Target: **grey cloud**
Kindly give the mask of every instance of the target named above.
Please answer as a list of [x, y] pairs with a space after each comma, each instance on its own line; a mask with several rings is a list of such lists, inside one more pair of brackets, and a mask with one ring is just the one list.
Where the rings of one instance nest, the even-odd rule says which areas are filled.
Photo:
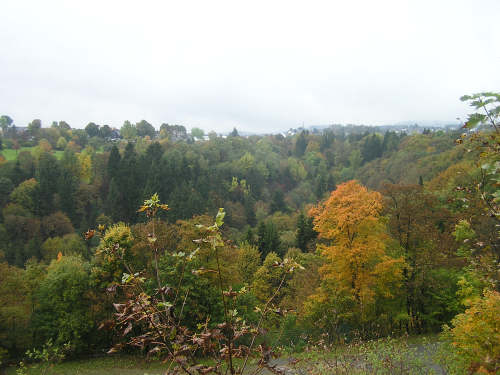
[[162, 122], [179, 123], [208, 130], [227, 131], [234, 126], [247, 131], [267, 131], [284, 129], [302, 124], [351, 123], [379, 124], [410, 120], [452, 120], [467, 113], [467, 108], [457, 99], [463, 94], [483, 90], [498, 90], [500, 79], [496, 69], [500, 61], [500, 31], [496, 26], [500, 3], [494, 0], [468, 1], [413, 1], [409, 0], [276, 2], [193, 1], [177, 2], [89, 1], [85, 2], [4, 0], [0, 5], [0, 12], [6, 16], [0, 27], [0, 41], [3, 51], [0, 57], [0, 114], [9, 114], [21, 126], [35, 118], [41, 118], [46, 124], [53, 120], [67, 120], [72, 126], [83, 127], [90, 121], [120, 126], [124, 120], [138, 121], [144, 118], [158, 127]]

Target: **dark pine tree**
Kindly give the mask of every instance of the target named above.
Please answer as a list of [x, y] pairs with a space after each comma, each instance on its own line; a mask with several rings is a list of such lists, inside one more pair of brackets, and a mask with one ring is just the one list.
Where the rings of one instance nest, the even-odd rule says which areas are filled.
[[303, 252], [307, 252], [310, 246], [309, 247], [310, 242], [314, 240], [317, 236], [317, 232], [315, 232], [314, 228], [313, 217], [307, 217], [302, 213], [300, 213], [297, 223], [297, 232], [296, 239], [297, 245]]
[[308, 143], [304, 131], [302, 131], [299, 135], [296, 140], [295, 147], [295, 155], [298, 157], [302, 157], [304, 154]]
[[265, 258], [265, 256], [263, 256], [264, 251], [266, 251], [268, 246], [267, 245], [267, 231], [266, 224], [262, 221], [261, 221], [258, 226], [257, 231], [258, 240], [257, 241], [257, 246], [260, 252], [262, 257]]
[[122, 200], [121, 204], [123, 208], [123, 215], [122, 220], [129, 223], [134, 222], [136, 215], [136, 211], [142, 197], [141, 194], [144, 188], [144, 186], [139, 179], [140, 171], [138, 170], [137, 155], [135, 151], [133, 143], [128, 143], [125, 149], [123, 157], [120, 162], [117, 178], [118, 188], [121, 193]]
[[301, 212], [298, 218], [297, 223], [297, 228], [296, 241], [297, 247], [301, 249], [304, 252], [306, 252], [307, 246], [306, 227], [305, 229], [306, 224], [305, 215]]
[[60, 207], [67, 215], [75, 226], [78, 226], [79, 222], [76, 212], [77, 203], [76, 200], [76, 195], [79, 185], [79, 173], [80, 167], [79, 162], [74, 152], [68, 149], [64, 151], [63, 157], [60, 162], [60, 174], [58, 188], [58, 192], [60, 200]]
[[286, 204], [284, 200], [284, 195], [282, 191], [280, 190], [276, 190], [275, 192], [274, 190], [272, 197], [272, 201], [270, 207], [272, 213], [279, 211], [283, 212], [287, 212], [287, 208]]
[[78, 176], [75, 176], [70, 170], [63, 168], [60, 175], [59, 182], [59, 187], [58, 191], [60, 199], [60, 205], [61, 209], [65, 212], [70, 219], [74, 225], [78, 226], [77, 218], [75, 214], [76, 204], [76, 194], [79, 185]]
[[21, 167], [19, 159], [17, 159], [13, 169], [12, 170], [10, 174], [10, 178], [13, 184], [16, 186], [20, 183], [26, 179], [26, 177]]
[[38, 213], [41, 217], [47, 215], [54, 211], [54, 195], [58, 189], [57, 183], [59, 176], [59, 171], [57, 159], [51, 154], [44, 151], [40, 156], [36, 173], [37, 179], [39, 183], [38, 195]]
[[271, 252], [277, 252], [280, 256], [280, 242], [278, 232], [274, 224], [270, 221], [268, 224], [261, 222], [258, 227], [258, 240], [257, 245], [261, 254], [263, 260]]
[[162, 191], [162, 175], [161, 170], [160, 161], [154, 160], [149, 170], [148, 177], [147, 177], [143, 193], [143, 199], [147, 199], [151, 197], [155, 193], [160, 194], [160, 198], [162, 198], [161, 189]]
[[244, 206], [247, 223], [252, 227], [255, 226], [255, 225], [257, 221], [255, 212], [254, 207], [254, 202], [252, 198], [248, 197], [245, 199]]
[[109, 156], [107, 169], [108, 173], [108, 178], [110, 182], [112, 178], [113, 178], [117, 176], [119, 169], [121, 158], [119, 151], [116, 145], [114, 145], [111, 150]]
[[383, 144], [380, 139], [376, 134], [372, 134], [371, 136], [367, 136], [361, 150], [362, 156], [364, 162], [368, 162], [378, 157], [382, 156], [383, 148]]
[[115, 222], [120, 220], [123, 218], [122, 195], [120, 190], [118, 186], [117, 179], [112, 177], [110, 184], [108, 195], [106, 201], [106, 212]]
[[253, 245], [255, 244], [254, 239], [254, 235], [252, 229], [249, 227], [246, 233], [243, 241], [251, 245]]

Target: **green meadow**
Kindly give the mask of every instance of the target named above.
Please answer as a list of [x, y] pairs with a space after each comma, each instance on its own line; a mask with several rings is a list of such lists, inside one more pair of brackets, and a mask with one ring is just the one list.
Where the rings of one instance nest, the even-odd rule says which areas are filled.
[[[0, 152], [5, 158], [8, 161], [16, 160], [19, 153], [23, 151], [33, 152], [35, 148], [36, 147], [21, 147], [21, 148], [17, 150], [11, 149], [5, 149], [1, 151]], [[64, 152], [57, 150], [52, 151], [52, 152], [57, 159], [60, 160], [61, 159]]]

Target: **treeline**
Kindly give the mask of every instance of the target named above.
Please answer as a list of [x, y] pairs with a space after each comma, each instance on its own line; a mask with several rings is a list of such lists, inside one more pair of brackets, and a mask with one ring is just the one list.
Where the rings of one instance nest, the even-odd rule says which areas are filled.
[[[255, 309], [267, 302], [283, 278], [283, 269], [275, 266], [289, 257], [306, 268], [287, 277], [275, 300], [275, 314], [264, 323], [276, 342], [298, 348], [321, 336], [331, 342], [359, 335], [365, 338], [401, 333], [437, 332], [481, 296], [484, 288], [497, 289], [486, 280], [499, 280], [491, 264], [498, 264], [497, 216], [488, 214], [491, 202], [485, 199], [485, 191], [476, 189], [479, 183], [494, 193], [493, 175], [485, 177], [476, 163], [485, 154], [477, 139], [469, 138], [457, 145], [459, 134], [451, 132], [428, 132], [424, 134], [324, 132], [316, 135], [304, 131], [290, 138], [282, 135], [241, 137], [235, 132], [228, 138], [213, 136], [204, 141], [187, 141], [154, 134], [139, 134], [139, 125], [126, 124], [131, 133], [128, 140], [112, 140], [99, 134], [101, 127], [85, 129], [86, 139], [80, 132], [57, 124], [48, 129], [31, 130], [25, 141], [37, 145], [28, 151], [19, 151], [17, 159], [0, 164], [0, 248], [4, 262], [0, 274], [0, 347], [11, 357], [20, 356], [28, 348], [41, 345], [51, 339], [59, 345], [70, 341], [74, 353], [80, 355], [102, 351], [115, 343], [117, 333], [104, 329], [113, 316], [112, 302], [125, 298], [115, 288], [129, 272], [121, 261], [107, 257], [104, 250], [116, 245], [128, 262], [154, 279], [152, 263], [158, 261], [161, 281], [175, 290], [179, 278], [184, 281], [174, 294], [187, 297], [181, 311], [186, 325], [194, 329], [210, 317], [211, 325], [221, 321], [223, 314], [217, 282], [208, 271], [215, 265], [202, 246], [194, 259], [185, 261], [199, 246], [194, 242], [203, 236], [196, 224], [209, 225], [220, 206], [226, 209], [224, 236], [229, 240], [220, 252], [225, 285], [239, 291], [245, 285], [248, 289], [235, 308], [242, 318], [250, 322], [258, 320]], [[149, 223], [136, 210], [155, 192], [170, 208]], [[157, 261], [149, 250], [153, 224], [158, 248], [162, 249]], [[57, 157], [52, 151], [63, 137], [66, 142], [63, 153]], [[5, 128], [3, 145], [20, 141], [9, 137], [11, 125]], [[145, 285], [152, 294], [155, 286]]]
[[[139, 220], [135, 207], [156, 191], [172, 208], [166, 216], [171, 222], [206, 213], [214, 213], [220, 207], [225, 207], [227, 214], [226, 225], [232, 228], [230, 236], [232, 240], [251, 239], [262, 236], [264, 229], [284, 244], [279, 249], [281, 256], [294, 242], [296, 216], [305, 206], [321, 199], [339, 183], [356, 178], [370, 187], [380, 190], [385, 182], [416, 184], [419, 180], [427, 181], [462, 157], [461, 151], [453, 149], [454, 134], [441, 132], [410, 136], [388, 132], [384, 134], [357, 133], [345, 134], [342, 129], [321, 134], [300, 133], [294, 137], [272, 136], [243, 138], [236, 135], [226, 138], [211, 136], [210, 140], [199, 142], [175, 141], [185, 136], [185, 127], [164, 125], [159, 137], [145, 120], [135, 125], [126, 122], [120, 131], [129, 137], [129, 141], [107, 138], [108, 131], [91, 122], [84, 130], [72, 129], [64, 122], [55, 123], [49, 128], [42, 128], [37, 120], [30, 123], [22, 138], [10, 137], [14, 132], [12, 122], [3, 116], [4, 149], [18, 142], [20, 147], [37, 145], [28, 150], [18, 151], [17, 159], [3, 162], [0, 169], [0, 180], [2, 215], [0, 247], [9, 263], [23, 266], [26, 260], [34, 256], [40, 259], [42, 244], [51, 237], [83, 232], [96, 224], [122, 221], [132, 224]], [[64, 145], [64, 152], [53, 154], [58, 146]], [[51, 225], [56, 232], [49, 234], [47, 227]], [[151, 141], [151, 135], [160, 138]], [[55, 220], [61, 224], [50, 223]]]

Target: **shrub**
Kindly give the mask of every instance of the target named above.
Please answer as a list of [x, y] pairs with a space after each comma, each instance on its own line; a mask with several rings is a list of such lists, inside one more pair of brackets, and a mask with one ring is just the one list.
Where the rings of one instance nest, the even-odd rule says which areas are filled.
[[448, 333], [452, 341], [452, 344], [463, 357], [467, 359], [470, 364], [472, 373], [476, 371], [479, 373], [496, 374], [500, 369], [500, 293], [493, 291], [487, 291], [483, 298], [475, 300], [465, 312], [456, 316], [453, 320], [453, 327]]

